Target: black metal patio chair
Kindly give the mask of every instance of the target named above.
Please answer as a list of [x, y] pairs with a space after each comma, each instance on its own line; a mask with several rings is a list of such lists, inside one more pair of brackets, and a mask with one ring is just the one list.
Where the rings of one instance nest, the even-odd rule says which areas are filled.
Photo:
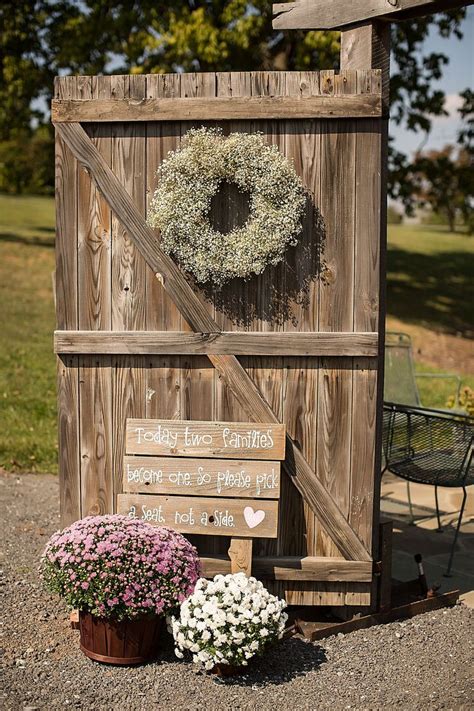
[[[466, 488], [474, 483], [473, 455], [474, 451], [474, 417], [417, 407], [412, 407], [391, 402], [384, 402], [384, 419], [383, 442], [386, 469], [409, 482], [434, 485], [438, 530], [442, 532], [438, 499], [438, 487], [462, 487], [463, 497], [445, 576], [450, 575], [456, 545], [464, 511], [467, 495]], [[413, 518], [411, 499], [408, 488], [410, 513]]]
[[442, 532], [438, 499], [438, 486], [463, 487], [463, 499], [446, 575], [450, 574], [454, 551], [464, 511], [466, 496], [466, 487], [474, 483], [472, 469], [472, 431], [474, 420], [459, 410], [437, 410], [426, 408], [422, 405], [417, 383], [417, 378], [433, 378], [452, 382], [455, 403], [458, 408], [461, 379], [458, 375], [436, 374], [420, 374], [415, 372], [411, 338], [407, 333], [387, 332], [385, 349], [384, 416], [383, 448], [385, 460], [384, 472], [388, 470], [406, 480], [410, 522], [415, 522], [409, 482], [423, 483], [434, 486], [438, 531]]
[[459, 408], [459, 397], [461, 386], [461, 379], [459, 375], [432, 373], [417, 373], [415, 369], [412, 344], [410, 336], [404, 333], [388, 331], [385, 337], [385, 361], [384, 400], [406, 405], [423, 407], [418, 386], [418, 380], [430, 379], [448, 382], [452, 383], [452, 393], [455, 403], [455, 408]]

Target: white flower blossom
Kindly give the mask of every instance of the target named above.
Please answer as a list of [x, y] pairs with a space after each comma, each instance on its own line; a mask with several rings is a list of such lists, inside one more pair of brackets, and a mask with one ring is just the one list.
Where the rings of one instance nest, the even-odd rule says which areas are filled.
[[[287, 617], [284, 611], [286, 603], [270, 594], [260, 582], [241, 574], [219, 576], [205, 585], [199, 580], [195, 591], [181, 607], [179, 618], [172, 618], [171, 625], [178, 655], [182, 656], [184, 651], [189, 650], [193, 656], [194, 661], [209, 670], [217, 662], [240, 665], [246, 663], [256, 654], [261, 654], [268, 645], [282, 637]], [[240, 599], [237, 604], [235, 597], [236, 593]]]
[[[184, 269], [192, 273], [199, 283], [212, 282], [218, 287], [235, 277], [246, 278], [263, 272], [266, 267], [281, 262], [288, 247], [295, 245], [301, 230], [307, 195], [301, 180], [288, 160], [281, 154], [276, 146], [265, 143], [261, 134], [233, 133], [225, 137], [220, 129], [203, 128], [188, 130], [181, 148], [169, 154], [158, 170], [158, 186], [149, 209], [148, 224], [161, 230], [161, 247], [177, 259]], [[224, 181], [235, 183], [240, 191], [249, 194], [249, 218], [244, 225], [224, 234], [214, 229], [209, 220], [212, 199]], [[220, 576], [214, 583], [214, 592], [221, 590], [227, 576]], [[258, 583], [253, 577], [251, 584], [258, 590]], [[207, 587], [202, 583], [199, 590], [203, 590]]]

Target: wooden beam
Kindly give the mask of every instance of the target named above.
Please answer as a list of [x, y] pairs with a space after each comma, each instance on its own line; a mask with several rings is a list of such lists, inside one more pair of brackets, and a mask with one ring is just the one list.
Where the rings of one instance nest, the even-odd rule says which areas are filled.
[[252, 539], [244, 538], [231, 538], [230, 546], [228, 551], [231, 565], [230, 568], [232, 574], [243, 572], [249, 577], [252, 573], [252, 553], [253, 543]]
[[[338, 558], [314, 557], [288, 557], [263, 557], [253, 558], [252, 565], [252, 573], [260, 579], [288, 581], [295, 580], [301, 581], [364, 582], [372, 582], [372, 563], [365, 561], [349, 561]], [[201, 558], [204, 577], [212, 577], [217, 574], [227, 574], [231, 572], [231, 563], [229, 559], [223, 556]]]
[[[193, 330], [200, 332], [219, 332], [218, 326], [199, 299], [174, 261], [162, 251], [153, 231], [145, 225], [143, 219], [130, 196], [88, 137], [81, 124], [56, 124], [56, 129], [74, 156], [89, 172], [94, 182], [150, 267], [157, 273], [162, 273], [164, 287]], [[296, 488], [317, 516], [342, 554], [349, 560], [372, 560], [370, 555], [331, 495], [324, 487], [292, 439], [287, 436], [287, 457], [285, 461], [285, 468]], [[250, 421], [279, 423], [278, 419], [247, 372], [233, 355], [209, 355], [208, 357], [237, 399]]]
[[345, 634], [362, 629], [367, 629], [375, 625], [384, 624], [401, 619], [409, 619], [417, 615], [422, 614], [446, 607], [453, 607], [459, 599], [460, 590], [456, 590], [428, 598], [404, 604], [387, 610], [368, 615], [358, 616], [346, 621], [338, 623], [325, 623], [296, 621], [296, 626], [306, 638], [313, 642], [338, 634]]
[[412, 17], [419, 17], [435, 13], [441, 10], [447, 10], [471, 4], [473, 2], [463, 2], [459, 0], [448, 0], [444, 2], [429, 0], [367, 0], [330, 0], [298, 0], [294, 2], [273, 4], [273, 28], [278, 30], [301, 29], [317, 29], [322, 30], [339, 29], [365, 21], [383, 18], [389, 21], [399, 21]]
[[260, 119], [271, 120], [275, 119], [342, 118], [358, 118], [379, 116], [381, 112], [380, 96], [376, 94], [360, 94], [335, 96], [318, 95], [307, 97], [282, 96], [206, 98], [179, 98], [147, 99], [136, 101], [128, 99], [86, 100], [52, 100], [52, 119], [54, 123], [66, 122], [173, 121]]
[[378, 351], [378, 333], [362, 332], [290, 332], [224, 332], [220, 333], [132, 331], [56, 331], [54, 335], [54, 349], [56, 354], [162, 355], [206, 355], [210, 354], [223, 355], [268, 355], [307, 356], [376, 356]]

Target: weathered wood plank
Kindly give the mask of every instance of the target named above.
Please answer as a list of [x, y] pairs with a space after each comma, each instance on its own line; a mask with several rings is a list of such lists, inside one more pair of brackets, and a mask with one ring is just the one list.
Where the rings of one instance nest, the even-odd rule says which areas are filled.
[[273, 4], [273, 27], [278, 30], [299, 29], [337, 29], [371, 19], [383, 18], [391, 21], [402, 20], [408, 17], [421, 16], [469, 4], [460, 0], [446, 0], [442, 3], [435, 0], [396, 0], [395, 2], [386, 0], [350, 0], [333, 0], [329, 2], [325, 0], [296, 0], [296, 2], [279, 3]]
[[89, 171], [93, 180], [113, 209], [115, 214], [133, 238], [146, 261], [155, 273], [160, 274], [166, 289], [192, 328], [199, 331], [218, 331], [217, 325], [196, 296], [192, 288], [174, 261], [161, 250], [154, 231], [146, 225], [129, 194], [95, 148], [80, 125], [76, 123], [58, 124], [56, 129], [76, 157]]
[[376, 356], [378, 351], [378, 338], [375, 332], [247, 332], [232, 331], [220, 333], [204, 333], [172, 331], [70, 331], [56, 331], [54, 337], [54, 349], [57, 354], [95, 354], [154, 355], [178, 354], [203, 355], [209, 354], [315, 356], [319, 355], [336, 356]]
[[79, 358], [80, 368], [79, 390], [80, 394], [80, 445], [81, 469], [82, 516], [98, 515], [114, 512], [113, 479], [111, 475], [113, 470], [112, 441], [112, 368], [110, 356], [95, 358], [91, 356], [83, 356]]
[[[56, 303], [56, 320], [58, 328], [78, 328], [77, 300], [77, 162], [63, 141], [57, 135], [55, 144], [56, 238], [55, 242], [56, 258], [55, 283]], [[74, 357], [62, 357], [57, 359], [58, 440], [59, 446], [58, 458], [61, 526], [69, 525], [81, 517], [81, 491], [79, 444], [79, 380], [78, 359]], [[76, 85], [69, 77], [66, 81], [56, 78], [54, 91], [57, 98], [76, 97]]]
[[[86, 355], [79, 358], [80, 457], [81, 469], [82, 516], [95, 515], [112, 512], [114, 503], [113, 495], [112, 458], [113, 447], [112, 430], [112, 365], [110, 356], [95, 357]], [[111, 262], [110, 244], [111, 208], [81, 166], [78, 182], [78, 327], [94, 329], [111, 328], [111, 286], [110, 282]], [[111, 161], [111, 137], [105, 126], [88, 127], [91, 135], [89, 143], [108, 167]], [[110, 77], [82, 78], [78, 83], [85, 98], [111, 98]]]
[[[340, 122], [336, 126], [324, 121], [324, 131], [322, 138], [321, 182], [325, 187], [322, 195], [321, 209], [326, 229], [323, 278], [320, 285], [319, 318], [319, 327], [321, 331], [353, 330], [354, 278], [354, 223], [353, 219], [355, 170], [355, 134], [349, 130], [350, 122]], [[325, 489], [331, 492], [345, 516], [349, 517], [349, 498], [351, 471], [352, 373], [352, 363], [350, 359], [325, 357], [321, 361], [319, 377], [317, 450], [317, 473]], [[323, 91], [338, 93], [347, 91], [353, 76], [342, 71], [340, 75], [329, 72], [321, 72], [321, 86]], [[338, 555], [334, 545], [325, 532], [319, 532], [317, 554]]]
[[130, 494], [120, 494], [118, 498], [118, 513], [138, 518], [154, 525], [167, 526], [186, 534], [192, 534], [264, 538], [277, 536], [278, 513], [278, 501], [266, 500], [211, 498]]
[[[372, 578], [372, 563], [364, 561], [348, 561], [338, 558], [331, 558], [311, 556], [306, 557], [290, 556], [276, 556], [274, 557], [254, 557], [252, 562], [253, 574], [257, 577], [267, 580], [296, 581], [323, 581], [342, 582], [346, 581], [361, 582], [370, 582]], [[217, 574], [227, 574], [231, 572], [231, 563], [226, 557], [201, 557], [204, 577], [212, 577]]]
[[79, 448], [79, 389], [78, 358], [73, 356], [57, 358], [57, 378], [58, 428], [59, 454], [58, 458], [61, 526], [66, 527], [81, 517], [81, 486]]
[[[56, 237], [55, 241], [56, 263], [55, 273], [56, 311], [56, 319], [58, 328], [63, 329], [77, 328], [78, 323], [77, 266], [77, 194], [78, 166], [77, 161], [58, 134], [55, 143], [55, 181]], [[76, 96], [76, 83], [71, 81], [71, 76], [62, 80], [56, 77], [54, 87], [56, 98]]]
[[[78, 176], [78, 243], [77, 248], [78, 270], [77, 278], [78, 284], [78, 324], [81, 329], [99, 330], [111, 328], [111, 209], [87, 173], [81, 166]], [[112, 140], [105, 126], [87, 126], [90, 139], [109, 167], [111, 159]], [[97, 97], [110, 97], [111, 93], [110, 77], [86, 77], [80, 85], [83, 96]], [[63, 278], [67, 281], [71, 280], [71, 276], [67, 274]]]
[[[111, 284], [112, 302], [111, 315], [112, 329], [118, 332], [146, 329], [146, 306], [147, 302], [146, 277], [147, 267], [133, 240], [113, 212], [112, 217], [111, 261]], [[125, 427], [127, 417], [146, 417], [146, 370], [141, 356], [123, 355], [117, 351], [113, 354], [113, 463], [114, 499], [122, 490], [122, 480], [121, 471], [125, 447]], [[145, 161], [146, 125], [125, 123], [116, 125], [112, 141], [112, 169], [133, 200], [141, 215], [145, 217]], [[146, 96], [145, 77], [141, 75], [111, 76], [111, 93], [113, 97], [140, 100]]]
[[126, 453], [131, 454], [142, 454], [178, 457], [215, 457], [219, 458], [280, 460], [285, 458], [285, 425], [270, 423], [258, 426], [254, 423], [203, 421], [188, 421], [128, 419], [126, 430]]
[[126, 456], [124, 460], [123, 483], [123, 491], [127, 493], [185, 494], [191, 496], [217, 496], [280, 499], [280, 462], [276, 461], [212, 459], [177, 458], [142, 456]]
[[[305, 337], [306, 332], [319, 332], [319, 280], [320, 262], [323, 243], [323, 231], [319, 213], [321, 188], [321, 121], [307, 120], [298, 124], [297, 131], [293, 121], [286, 122], [285, 154], [293, 164], [308, 191], [309, 197], [303, 222], [303, 230], [296, 247], [286, 252], [283, 290], [285, 306], [288, 310], [283, 328], [291, 338]], [[299, 356], [284, 359], [286, 375], [283, 405], [285, 421], [290, 435], [297, 443], [311, 467], [316, 469], [316, 442], [319, 358]], [[309, 505], [301, 499], [288, 479], [283, 481], [282, 498], [286, 501], [285, 510], [281, 509], [279, 541], [279, 553], [286, 555], [306, 553], [310, 555], [316, 554], [317, 518]], [[316, 72], [289, 72], [286, 79], [286, 91], [292, 95], [307, 96], [320, 94], [320, 75]], [[313, 350], [307, 356], [323, 355], [325, 350]], [[325, 339], [325, 334], [318, 334], [317, 339]]]
[[239, 538], [233, 537], [228, 552], [231, 564], [230, 569], [232, 574], [236, 574], [242, 572], [249, 577], [252, 573], [252, 555], [253, 543], [252, 539]]
[[[182, 418], [181, 405], [181, 357], [171, 355], [167, 357], [151, 357], [147, 359], [146, 384], [146, 417], [153, 418], [178, 419]], [[178, 308], [168, 294], [161, 281], [150, 269], [146, 269], [146, 320], [148, 331], [182, 331], [185, 322]], [[180, 123], [153, 122], [146, 124], [147, 138], [146, 166], [147, 182], [147, 210], [157, 187], [157, 170], [170, 151], [174, 150], [178, 147], [180, 139]], [[179, 96], [181, 75], [177, 74], [153, 74], [146, 77], [147, 98], [154, 98]]]
[[[217, 326], [196, 298], [193, 291], [173, 261], [161, 252], [152, 232], [146, 228], [130, 197], [104, 162], [78, 124], [59, 124], [58, 129], [75, 156], [93, 172], [94, 178], [106, 192], [107, 198], [131, 232], [140, 243], [146, 260], [152, 267], [156, 266], [166, 271], [168, 290], [193, 327], [198, 331], [217, 330]], [[292, 441], [289, 440], [296, 466], [286, 463], [295, 485], [323, 522], [343, 554], [349, 558], [366, 559], [370, 557], [333, 499], [314, 479], [313, 471]], [[211, 361], [232, 390], [249, 417], [254, 420], [275, 421], [276, 417], [252, 381], [234, 356], [209, 355]], [[210, 322], [212, 329], [206, 328]]]
[[315, 96], [305, 97], [273, 96], [233, 97], [212, 97], [145, 99], [141, 101], [115, 99], [86, 101], [52, 99], [52, 119], [53, 123], [74, 122], [116, 122], [131, 121], [135, 122], [152, 121], [200, 121], [250, 119], [267, 120], [321, 118], [355, 118], [381, 116], [381, 100], [379, 94], [361, 96], [357, 95], [339, 97]]

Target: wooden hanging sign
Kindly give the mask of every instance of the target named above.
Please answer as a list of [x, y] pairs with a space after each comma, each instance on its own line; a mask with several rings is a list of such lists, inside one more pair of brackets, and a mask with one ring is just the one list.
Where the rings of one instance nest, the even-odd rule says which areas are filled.
[[123, 492], [138, 493], [197, 496], [215, 496], [272, 499], [278, 499], [280, 495], [280, 462], [275, 461], [208, 459], [163, 457], [125, 456], [124, 463]]
[[130, 419], [127, 423], [126, 432], [126, 453], [186, 457], [210, 457], [239, 459], [243, 458], [281, 460], [285, 458], [285, 426], [279, 424], [231, 423], [227, 422]]
[[183, 533], [251, 538], [255, 537], [276, 538], [278, 531], [278, 500], [280, 496], [280, 461], [285, 455], [285, 427], [279, 424], [257, 425], [250, 423], [204, 422], [165, 420], [128, 420], [126, 427], [126, 455], [124, 459], [123, 493], [118, 496], [118, 512], [158, 525], [169, 526]]
[[119, 513], [139, 518], [155, 525], [168, 526], [182, 533], [189, 534], [219, 535], [235, 537], [277, 538], [278, 516], [278, 501], [261, 500], [190, 497], [123, 494], [119, 496]]

